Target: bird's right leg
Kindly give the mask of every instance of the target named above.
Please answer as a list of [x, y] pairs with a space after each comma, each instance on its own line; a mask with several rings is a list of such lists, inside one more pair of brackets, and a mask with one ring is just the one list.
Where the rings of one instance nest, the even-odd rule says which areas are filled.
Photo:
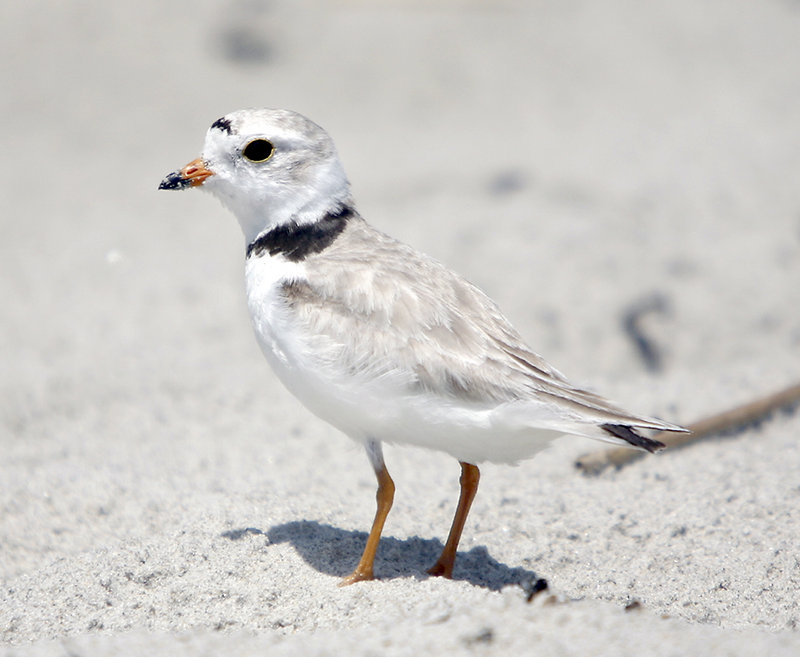
[[385, 521], [392, 506], [395, 489], [394, 483], [388, 472], [384, 462], [380, 441], [371, 440], [366, 443], [366, 451], [377, 476], [378, 486], [376, 497], [377, 503], [376, 512], [372, 527], [360, 560], [354, 571], [340, 582], [340, 586], [345, 586], [360, 581], [373, 579], [373, 564]]

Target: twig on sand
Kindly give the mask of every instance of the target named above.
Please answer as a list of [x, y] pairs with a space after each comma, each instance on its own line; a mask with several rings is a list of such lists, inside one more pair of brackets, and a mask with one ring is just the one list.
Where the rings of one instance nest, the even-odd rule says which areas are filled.
[[[800, 402], [800, 382], [780, 391], [697, 421], [688, 425], [689, 433], [677, 434], [666, 432], [660, 432], [653, 437], [664, 443], [669, 448], [681, 447], [698, 441], [709, 436], [742, 429], [757, 424], [774, 411]], [[577, 459], [576, 465], [585, 475], [596, 475], [612, 465], [618, 469], [642, 457], [646, 452], [625, 448], [612, 448], [587, 454]]]

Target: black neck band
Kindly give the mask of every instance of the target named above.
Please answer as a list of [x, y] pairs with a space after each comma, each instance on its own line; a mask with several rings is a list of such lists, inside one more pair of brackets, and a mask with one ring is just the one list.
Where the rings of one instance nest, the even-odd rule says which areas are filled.
[[327, 213], [319, 220], [313, 223], [298, 225], [294, 220], [285, 225], [275, 227], [260, 236], [247, 246], [246, 257], [257, 257], [267, 252], [271, 255], [282, 254], [289, 260], [293, 262], [302, 261], [311, 254], [318, 253], [330, 246], [344, 229], [349, 219], [353, 217], [355, 213], [351, 207], [345, 206], [336, 211]]

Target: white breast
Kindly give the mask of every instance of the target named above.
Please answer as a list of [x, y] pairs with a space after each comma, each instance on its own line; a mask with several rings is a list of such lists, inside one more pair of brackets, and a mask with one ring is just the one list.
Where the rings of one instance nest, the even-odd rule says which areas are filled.
[[247, 259], [245, 271], [247, 300], [257, 338], [268, 360], [276, 371], [290, 365], [292, 346], [290, 342], [291, 336], [287, 334], [287, 315], [283, 306], [281, 294], [281, 287], [284, 282], [306, 278], [304, 268], [301, 263], [293, 263], [281, 257], [255, 257]]
[[257, 339], [271, 367], [289, 391], [294, 395], [313, 413], [343, 431], [355, 440], [365, 441], [381, 429], [375, 426], [375, 419], [383, 414], [373, 414], [375, 406], [363, 403], [371, 388], [368, 383], [338, 369], [334, 355], [336, 346], [323, 336], [309, 335], [286, 301], [282, 288], [287, 282], [306, 281], [307, 272], [303, 263], [294, 263], [279, 255], [248, 258], [246, 265], [247, 300]]

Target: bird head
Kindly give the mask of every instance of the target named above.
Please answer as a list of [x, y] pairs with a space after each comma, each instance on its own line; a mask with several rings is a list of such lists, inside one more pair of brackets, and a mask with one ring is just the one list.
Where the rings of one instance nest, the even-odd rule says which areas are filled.
[[158, 189], [175, 190], [200, 187], [214, 194], [235, 214], [249, 243], [266, 230], [293, 221], [299, 224], [313, 222], [329, 212], [351, 203], [349, 184], [332, 140], [322, 128], [300, 114], [285, 110], [247, 109], [233, 112], [215, 121], [207, 132], [201, 157], [165, 177]]

